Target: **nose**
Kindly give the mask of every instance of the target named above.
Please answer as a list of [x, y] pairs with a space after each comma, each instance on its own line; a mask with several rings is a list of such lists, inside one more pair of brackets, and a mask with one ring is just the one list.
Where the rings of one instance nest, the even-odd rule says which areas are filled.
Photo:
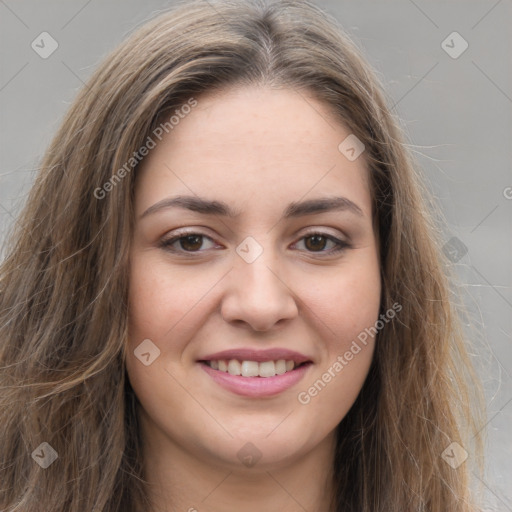
[[228, 275], [227, 287], [221, 305], [221, 313], [224, 320], [232, 324], [249, 327], [255, 331], [268, 331], [296, 317], [298, 313], [297, 303], [292, 290], [283, 273], [278, 271], [278, 266], [268, 258], [264, 258], [266, 251], [255, 261], [249, 264], [241, 259], [237, 261], [234, 268]]

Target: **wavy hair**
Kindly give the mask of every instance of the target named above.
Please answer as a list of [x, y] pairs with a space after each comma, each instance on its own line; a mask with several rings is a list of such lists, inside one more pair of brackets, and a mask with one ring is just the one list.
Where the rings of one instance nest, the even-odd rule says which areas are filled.
[[[25, 206], [14, 227], [0, 272], [0, 423], [2, 427], [0, 505], [5, 511], [104, 512], [141, 512], [149, 509], [137, 419], [137, 401], [125, 372], [129, 254], [133, 224], [133, 193], [137, 165], [112, 181], [166, 115], [204, 93], [235, 86], [260, 85], [310, 92], [365, 144], [376, 231], [379, 238], [383, 313], [396, 302], [402, 305], [400, 315], [379, 332], [371, 369], [356, 402], [337, 428], [335, 467], [336, 497], [331, 510], [342, 512], [466, 512], [473, 510], [468, 462], [453, 470], [440, 455], [453, 440], [470, 451], [471, 436], [479, 447], [477, 431], [479, 387], [469, 360], [459, 314], [451, 300], [449, 280], [438, 237], [439, 226], [402, 133], [377, 77], [334, 18], [309, 1], [189, 1], [142, 25], [101, 64], [75, 99], [44, 157]], [[49, 442], [59, 458], [44, 470], [30, 456], [42, 442]], [[97, 192], [110, 180], [109, 194]]]

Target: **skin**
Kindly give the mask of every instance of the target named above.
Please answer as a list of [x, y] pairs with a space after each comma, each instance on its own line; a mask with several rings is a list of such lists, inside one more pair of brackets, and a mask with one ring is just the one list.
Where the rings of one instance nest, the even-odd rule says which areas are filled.
[[[129, 343], [126, 362], [129, 379], [141, 405], [139, 412], [146, 470], [155, 511], [271, 511], [328, 511], [332, 485], [334, 431], [356, 399], [369, 370], [374, 348], [374, 338], [306, 404], [299, 403], [298, 393], [308, 390], [350, 347], [359, 334], [378, 320], [381, 285], [377, 241], [372, 223], [371, 200], [364, 154], [351, 163], [337, 148], [350, 132], [328, 114], [326, 107], [311, 96], [288, 89], [237, 87], [197, 98], [198, 104], [145, 158], [136, 181], [134, 238], [131, 251]], [[279, 395], [263, 398], [247, 398], [226, 390], [213, 381], [197, 361], [208, 354], [232, 348], [277, 348], [297, 350], [313, 361], [301, 381]], [[162, 199], [179, 195], [191, 195], [224, 202], [240, 213], [236, 218], [207, 214], [176, 207], [162, 209], [141, 217], [144, 212]], [[343, 196], [357, 205], [362, 213], [334, 210], [281, 220], [288, 203], [333, 196]], [[247, 236], [253, 237], [264, 251], [253, 263], [247, 263], [235, 250]], [[160, 349], [160, 355], [147, 367], [134, 356], [134, 349], [147, 338]], [[175, 253], [160, 244], [182, 228], [206, 236], [193, 243], [174, 242]], [[262, 458], [251, 468], [242, 464], [236, 454], [249, 441], [256, 447]], [[311, 240], [311, 232], [336, 237], [350, 245], [334, 254], [335, 244], [326, 238]]]

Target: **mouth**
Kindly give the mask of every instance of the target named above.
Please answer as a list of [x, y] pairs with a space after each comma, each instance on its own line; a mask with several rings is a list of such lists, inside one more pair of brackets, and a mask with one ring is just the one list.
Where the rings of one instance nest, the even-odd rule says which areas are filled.
[[236, 359], [217, 359], [211, 360], [198, 361], [201, 363], [208, 366], [209, 368], [235, 376], [240, 376], [246, 378], [269, 378], [291, 372], [300, 367], [309, 364], [309, 361], [298, 363], [292, 360], [287, 360], [283, 359], [258, 362], [259, 361], [245, 360], [241, 361]]
[[226, 351], [210, 355], [197, 361], [202, 370], [218, 385], [224, 389], [241, 396], [258, 398], [275, 396], [292, 387], [301, 380], [314, 362], [301, 354], [286, 350], [268, 350], [264, 351], [242, 350], [236, 351]]

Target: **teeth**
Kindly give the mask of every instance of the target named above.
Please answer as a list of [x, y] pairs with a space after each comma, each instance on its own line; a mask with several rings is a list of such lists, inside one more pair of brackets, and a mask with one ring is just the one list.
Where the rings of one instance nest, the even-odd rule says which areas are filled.
[[276, 374], [275, 369], [275, 365], [273, 361], [269, 361], [267, 362], [263, 362], [259, 364], [259, 376], [262, 377], [268, 377], [275, 376]]
[[263, 362], [249, 361], [243, 361], [241, 362], [235, 359], [229, 360], [207, 361], [207, 364], [213, 369], [228, 373], [235, 376], [252, 377], [272, 377], [276, 375], [281, 375], [294, 369], [296, 365], [295, 365], [294, 361], [288, 360], [267, 361]]
[[287, 369], [286, 366], [286, 361], [284, 360], [279, 360], [275, 362], [275, 370], [277, 375], [280, 375], [285, 373]]
[[243, 361], [241, 367], [241, 375], [245, 377], [257, 377], [259, 374], [259, 365], [257, 362], [251, 361]]
[[230, 360], [228, 364], [228, 373], [232, 375], [241, 375], [241, 365], [239, 361], [235, 360]]

